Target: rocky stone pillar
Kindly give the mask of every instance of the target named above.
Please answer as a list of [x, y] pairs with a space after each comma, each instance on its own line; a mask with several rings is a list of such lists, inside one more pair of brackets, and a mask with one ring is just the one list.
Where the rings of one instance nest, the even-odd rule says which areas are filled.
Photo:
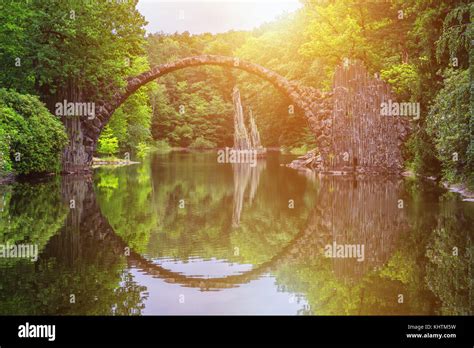
[[78, 117], [64, 117], [63, 120], [69, 140], [69, 143], [64, 150], [62, 160], [63, 172], [70, 173], [84, 172], [89, 170], [88, 157], [89, 157], [84, 145], [84, 135], [82, 127], [82, 120]]

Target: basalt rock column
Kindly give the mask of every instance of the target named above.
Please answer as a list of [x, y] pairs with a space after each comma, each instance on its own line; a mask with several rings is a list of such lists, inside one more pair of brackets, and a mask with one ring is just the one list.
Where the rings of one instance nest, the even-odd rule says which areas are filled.
[[234, 149], [239, 150], [250, 150], [252, 145], [244, 122], [244, 115], [239, 90], [234, 86], [233, 92], [234, 114]]
[[332, 93], [318, 95], [318, 91], [304, 88], [302, 93], [303, 99], [309, 94], [314, 101], [310, 106], [312, 114], [308, 117], [311, 128], [317, 139], [317, 151], [313, 151], [292, 162], [289, 166], [295, 168], [307, 168], [326, 173], [347, 173], [398, 174], [403, 170], [403, 161], [401, 148], [410, 131], [410, 121], [407, 117], [395, 116], [381, 116], [381, 104], [395, 99], [388, 84], [376, 77], [371, 77], [361, 62], [355, 61], [349, 64], [339, 66], [335, 73]]
[[394, 96], [389, 85], [377, 77], [372, 78], [360, 62], [356, 61], [347, 66], [339, 66], [336, 70], [334, 78], [334, 110], [332, 114], [331, 141], [330, 150], [332, 155], [329, 161], [325, 163], [326, 170], [337, 170], [380, 173], [400, 173], [403, 168], [403, 160], [401, 152], [401, 146], [409, 132], [409, 118], [399, 116], [381, 116], [381, 104], [390, 100], [394, 100]]
[[252, 149], [256, 150], [258, 156], [262, 156], [266, 154], [266, 149], [262, 146], [261, 141], [260, 134], [257, 127], [255, 120], [253, 116], [252, 109], [249, 109], [250, 129], [250, 137], [251, 145]]

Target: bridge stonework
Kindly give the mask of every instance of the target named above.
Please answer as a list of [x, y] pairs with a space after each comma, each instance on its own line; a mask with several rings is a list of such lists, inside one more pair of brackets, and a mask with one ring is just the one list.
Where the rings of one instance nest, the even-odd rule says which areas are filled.
[[[303, 113], [317, 142], [318, 152], [312, 152], [302, 159], [293, 162], [290, 166], [295, 167], [308, 166], [318, 171], [343, 170], [348, 171], [352, 168], [361, 171], [364, 166], [372, 170], [395, 171], [399, 170], [401, 161], [400, 145], [407, 133], [406, 121], [393, 117], [380, 120], [380, 100], [385, 100], [390, 96], [389, 89], [382, 81], [370, 79], [361, 64], [351, 64], [348, 69], [339, 67], [336, 72], [333, 92], [322, 92], [312, 87], [304, 86], [297, 82], [288, 80], [275, 72], [256, 64], [232, 57], [209, 55], [203, 55], [181, 59], [154, 67], [149, 71], [128, 79], [125, 89], [117, 89], [111, 93], [112, 98], [97, 103], [96, 117], [92, 120], [86, 119], [66, 123], [70, 144], [63, 154], [63, 171], [68, 172], [89, 171], [100, 134], [116, 109], [131, 95], [142, 86], [168, 73], [188, 67], [211, 65], [242, 70], [260, 77], [268, 81], [289, 98], [290, 102]], [[354, 165], [347, 165], [345, 152], [348, 152], [352, 164], [358, 162]], [[341, 152], [345, 161], [341, 163]]]

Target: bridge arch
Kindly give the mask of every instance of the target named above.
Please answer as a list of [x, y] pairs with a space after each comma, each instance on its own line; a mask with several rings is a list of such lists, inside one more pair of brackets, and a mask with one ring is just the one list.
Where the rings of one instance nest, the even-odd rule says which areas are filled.
[[125, 90], [117, 89], [109, 100], [96, 103], [98, 107], [95, 118], [91, 120], [87, 119], [83, 120], [72, 131], [68, 129], [70, 139], [72, 143], [63, 156], [64, 171], [79, 171], [83, 168], [91, 165], [93, 153], [95, 152], [99, 135], [110, 119], [115, 110], [131, 95], [142, 86], [164, 75], [174, 71], [190, 67], [210, 65], [242, 70], [260, 77], [269, 82], [289, 98], [292, 104], [304, 113], [310, 127], [316, 137], [323, 132], [318, 114], [319, 109], [326, 111], [331, 104], [330, 99], [331, 94], [320, 92], [314, 88], [302, 86], [297, 82], [288, 80], [274, 71], [253, 63], [234, 57], [214, 55], [202, 55], [191, 57], [183, 58], [173, 62], [159, 65], [137, 76], [128, 78]]
[[411, 131], [411, 121], [405, 116], [381, 117], [381, 105], [389, 100], [396, 100], [389, 85], [378, 77], [372, 78], [361, 62], [355, 61], [346, 66], [342, 65], [336, 68], [332, 92], [321, 92], [314, 88], [301, 85], [259, 65], [233, 57], [213, 55], [204, 55], [179, 59], [174, 62], [159, 65], [137, 76], [128, 78], [126, 88], [113, 90], [108, 100], [103, 100], [96, 103], [97, 109], [96, 116], [93, 120], [76, 118], [71, 122], [67, 122], [67, 130], [70, 142], [63, 155], [63, 171], [68, 172], [78, 172], [89, 171], [100, 133], [110, 119], [115, 110], [132, 94], [142, 86], [168, 73], [189, 67], [211, 65], [242, 70], [267, 80], [288, 97], [293, 105], [303, 112], [310, 129], [316, 140], [319, 151], [310, 153], [290, 165], [296, 168], [312, 169], [322, 173], [369, 174], [400, 174], [403, 170], [402, 146]]

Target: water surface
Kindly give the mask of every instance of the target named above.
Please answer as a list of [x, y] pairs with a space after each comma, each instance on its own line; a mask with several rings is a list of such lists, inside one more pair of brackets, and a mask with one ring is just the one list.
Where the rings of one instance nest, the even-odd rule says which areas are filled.
[[[355, 180], [351, 177], [322, 177], [298, 172], [280, 165], [293, 158], [271, 153], [255, 167], [217, 163], [215, 152], [205, 153], [174, 152], [153, 155], [138, 165], [115, 168], [98, 168], [90, 178], [69, 176], [35, 182], [23, 182], [0, 187], [0, 242], [4, 244], [36, 244], [40, 252], [37, 261], [23, 258], [0, 258], [0, 314], [85, 314], [89, 315], [184, 314], [311, 314], [315, 315], [382, 314], [473, 314], [472, 240], [474, 228], [474, 203], [463, 202], [458, 196], [435, 187], [431, 184], [397, 178]], [[330, 246], [363, 247], [363, 255], [339, 254], [330, 255], [326, 252]]]

